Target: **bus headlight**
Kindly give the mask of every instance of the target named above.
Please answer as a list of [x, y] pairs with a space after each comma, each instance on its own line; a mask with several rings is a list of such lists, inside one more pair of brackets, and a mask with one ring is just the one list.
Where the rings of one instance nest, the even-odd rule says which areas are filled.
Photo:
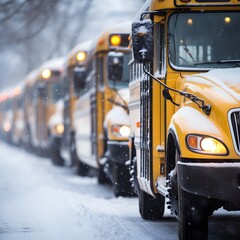
[[112, 134], [117, 137], [128, 137], [130, 133], [130, 128], [126, 125], [113, 125], [111, 129]]
[[206, 136], [196, 135], [191, 134], [186, 137], [186, 143], [189, 149], [190, 150], [194, 152], [205, 154], [218, 155], [227, 155], [228, 153], [228, 151], [225, 145], [220, 141], [214, 138], [209, 136]]
[[57, 124], [55, 127], [55, 129], [58, 134], [62, 134], [64, 131], [64, 125], [62, 124]]
[[4, 125], [4, 130], [5, 132], [9, 132], [11, 129], [11, 124], [9, 122], [5, 122]]

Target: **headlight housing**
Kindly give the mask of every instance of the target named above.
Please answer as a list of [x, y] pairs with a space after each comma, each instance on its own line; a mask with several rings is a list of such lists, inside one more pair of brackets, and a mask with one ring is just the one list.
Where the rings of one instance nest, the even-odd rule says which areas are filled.
[[210, 136], [199, 135], [193, 134], [189, 134], [186, 138], [186, 142], [187, 146], [190, 151], [199, 153], [203, 154], [216, 155], [228, 155], [228, 150], [226, 146], [219, 140]]
[[112, 125], [111, 130], [112, 134], [117, 137], [128, 137], [130, 133], [130, 129], [129, 126], [125, 125], [118, 125], [114, 124], [116, 125]]

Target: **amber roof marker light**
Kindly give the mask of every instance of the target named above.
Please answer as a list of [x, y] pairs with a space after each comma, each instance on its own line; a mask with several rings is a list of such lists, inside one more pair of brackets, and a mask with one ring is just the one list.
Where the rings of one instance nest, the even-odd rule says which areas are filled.
[[51, 77], [51, 70], [49, 69], [44, 69], [41, 74], [43, 79], [47, 79]]
[[110, 42], [111, 46], [119, 46], [121, 43], [121, 36], [119, 35], [112, 35], [110, 38]]
[[86, 59], [87, 55], [86, 52], [82, 51], [81, 51], [77, 53], [76, 56], [76, 60], [80, 62], [82, 62]]

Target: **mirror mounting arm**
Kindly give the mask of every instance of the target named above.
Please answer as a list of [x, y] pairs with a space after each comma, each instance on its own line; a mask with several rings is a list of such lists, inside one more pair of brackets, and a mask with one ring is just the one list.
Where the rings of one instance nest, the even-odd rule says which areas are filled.
[[146, 11], [142, 13], [140, 17], [141, 22], [143, 20], [144, 20], [145, 15], [150, 15], [150, 17], [151, 19], [153, 15], [164, 16], [166, 16], [166, 12], [162, 11]]
[[165, 87], [163, 94], [166, 99], [171, 101], [174, 105], [180, 106], [180, 105], [174, 102], [170, 94], [169, 95], [169, 90], [180, 94], [180, 95], [185, 97], [186, 98], [190, 99], [193, 103], [197, 104], [199, 108], [203, 110], [203, 112], [207, 115], [209, 115], [211, 111], [211, 105], [207, 104], [205, 104], [204, 100], [199, 98], [196, 96], [192, 94], [172, 88], [168, 86], [150, 73], [151, 72], [148, 72], [145, 66], [146, 65], [143, 65], [143, 69], [145, 73], [156, 81], [160, 84]]
[[128, 114], [129, 114], [129, 110], [128, 106], [119, 102], [118, 102], [111, 98], [106, 99], [111, 103], [117, 106], [119, 106], [123, 108], [127, 113]]

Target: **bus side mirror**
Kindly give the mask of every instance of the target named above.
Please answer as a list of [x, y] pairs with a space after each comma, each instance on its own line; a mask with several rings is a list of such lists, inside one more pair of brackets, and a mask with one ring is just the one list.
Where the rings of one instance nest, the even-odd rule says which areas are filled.
[[84, 88], [85, 86], [84, 76], [85, 74], [85, 68], [83, 67], [75, 67], [73, 73], [74, 88], [77, 90], [80, 90]]
[[122, 77], [123, 67], [123, 53], [117, 52], [109, 52], [108, 57], [108, 75], [109, 79], [113, 80], [114, 81], [121, 81]]
[[136, 63], [151, 63], [153, 60], [153, 24], [152, 22], [149, 18], [148, 20], [136, 21], [133, 22], [132, 27], [132, 39], [133, 51], [134, 59]]
[[41, 84], [38, 84], [36, 89], [37, 91], [37, 97], [40, 98], [46, 98], [47, 96], [47, 88], [45, 84], [39, 83]]

